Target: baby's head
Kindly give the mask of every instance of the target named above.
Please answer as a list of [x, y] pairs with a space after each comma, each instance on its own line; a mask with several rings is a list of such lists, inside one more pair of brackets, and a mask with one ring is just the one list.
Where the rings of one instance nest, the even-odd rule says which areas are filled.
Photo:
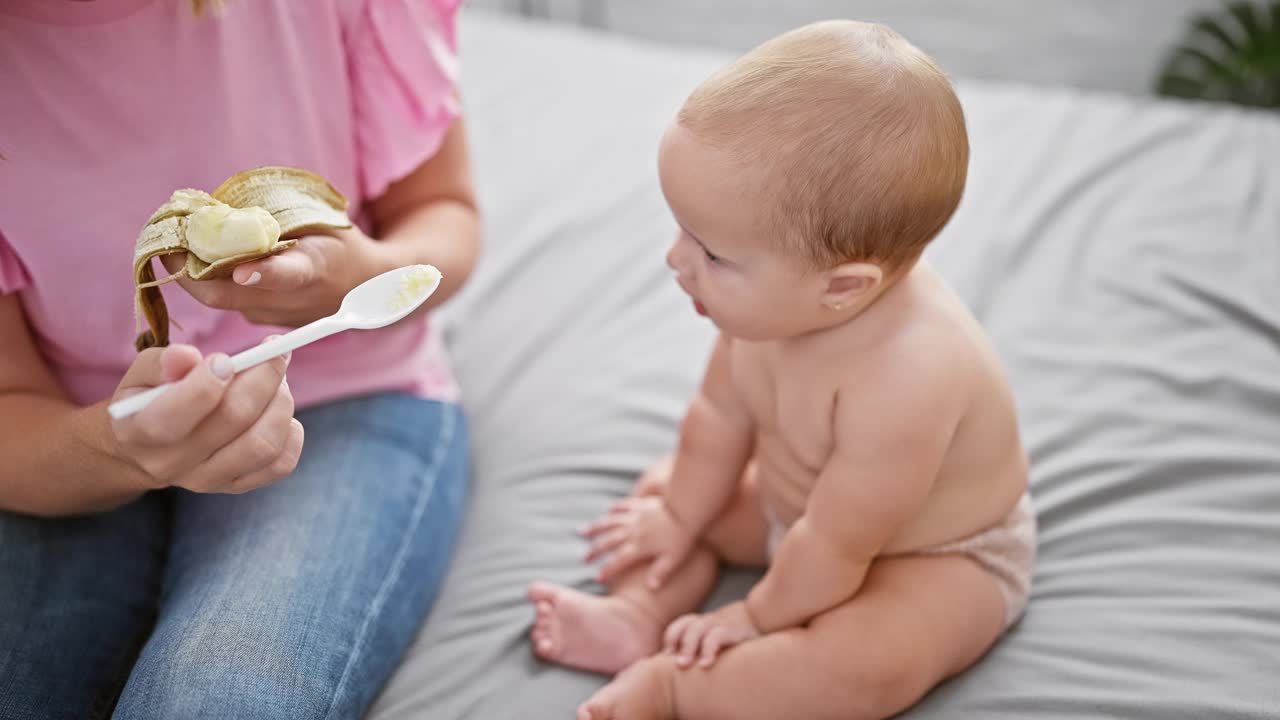
[[664, 136], [658, 161], [663, 191], [681, 229], [667, 257], [681, 285], [724, 332], [748, 339], [777, 339], [835, 325], [858, 311], [909, 270], [955, 211], [964, 188], [969, 157], [963, 112], [948, 80], [930, 58], [885, 26], [845, 20], [812, 24], [771, 39], [714, 75], [693, 92]]

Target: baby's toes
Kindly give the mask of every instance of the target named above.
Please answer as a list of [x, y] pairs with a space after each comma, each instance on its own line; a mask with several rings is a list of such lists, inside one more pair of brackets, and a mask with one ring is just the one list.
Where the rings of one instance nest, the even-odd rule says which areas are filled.
[[612, 714], [611, 703], [602, 700], [598, 698], [592, 698], [579, 707], [577, 713], [577, 720], [612, 720], [613, 716]]

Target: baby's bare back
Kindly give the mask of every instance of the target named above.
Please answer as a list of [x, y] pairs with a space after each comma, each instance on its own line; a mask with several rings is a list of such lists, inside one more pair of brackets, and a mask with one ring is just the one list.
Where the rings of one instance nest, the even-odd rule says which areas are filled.
[[[881, 551], [885, 554], [905, 553], [969, 536], [998, 524], [1013, 509], [1027, 486], [1027, 461], [1019, 437], [1013, 400], [998, 358], [978, 323], [931, 269], [921, 264], [893, 291], [847, 325], [784, 343], [732, 342], [730, 361], [734, 385], [749, 409], [757, 428], [753, 470], [769, 511], [788, 526], [803, 514], [811, 491], [836, 444], [834, 420], [836, 404], [852, 403], [870, 419], [894, 416], [889, 410], [902, 383], [922, 381], [921, 373], [935, 373], [928, 384], [937, 388], [937, 412], [910, 417], [911, 423], [945, 423], [953, 429], [926, 502]], [[895, 477], [850, 477], [850, 482], [894, 483]], [[860, 507], [846, 508], [850, 523], [859, 523]], [[905, 365], [917, 375], [902, 372]]]

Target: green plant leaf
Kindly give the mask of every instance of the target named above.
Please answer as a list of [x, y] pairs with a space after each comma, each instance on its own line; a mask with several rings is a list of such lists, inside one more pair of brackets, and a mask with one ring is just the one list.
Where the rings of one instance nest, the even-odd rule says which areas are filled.
[[1205, 84], [1201, 81], [1171, 73], [1161, 76], [1157, 89], [1158, 93], [1162, 95], [1192, 99], [1203, 98], [1205, 93]]
[[1190, 20], [1182, 43], [1168, 55], [1154, 88], [1162, 95], [1219, 100], [1261, 107], [1277, 107], [1280, 103], [1280, 0], [1257, 0], [1253, 3], [1242, 0], [1229, 0], [1217, 14], [1200, 14]]
[[1214, 38], [1228, 51], [1237, 51], [1242, 48], [1237, 42], [1214, 18], [1206, 16], [1202, 16], [1193, 21], [1193, 26], [1200, 34], [1210, 36]]
[[1226, 81], [1238, 81], [1239, 75], [1235, 68], [1227, 65], [1200, 49], [1195, 47], [1183, 46], [1177, 50], [1175, 57], [1190, 58], [1198, 62], [1199, 66], [1209, 71], [1209, 74]]
[[1257, 9], [1250, 2], [1238, 1], [1229, 3], [1227, 7], [1230, 14], [1236, 18], [1245, 33], [1248, 47], [1264, 47], [1268, 33], [1263, 29], [1258, 17]]

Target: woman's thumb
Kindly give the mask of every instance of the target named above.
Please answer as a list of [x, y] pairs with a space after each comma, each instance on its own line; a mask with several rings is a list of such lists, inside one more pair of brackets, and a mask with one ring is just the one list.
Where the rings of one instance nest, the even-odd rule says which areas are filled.
[[183, 378], [195, 367], [201, 363], [202, 356], [199, 350], [189, 345], [173, 345], [164, 349], [160, 359], [160, 363], [163, 382], [174, 382]]

